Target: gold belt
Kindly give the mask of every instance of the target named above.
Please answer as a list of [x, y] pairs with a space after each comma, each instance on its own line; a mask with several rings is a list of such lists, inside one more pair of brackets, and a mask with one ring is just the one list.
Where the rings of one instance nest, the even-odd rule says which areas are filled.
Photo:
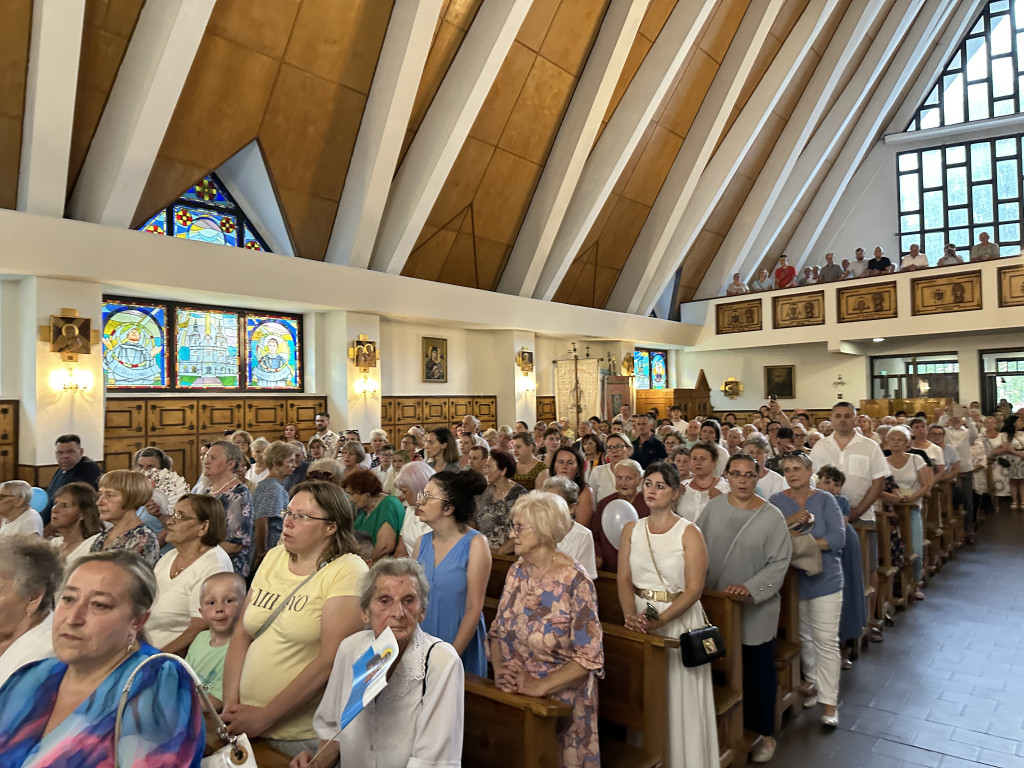
[[654, 590], [634, 588], [635, 594], [639, 597], [646, 600], [653, 600], [659, 602], [670, 603], [684, 593], [680, 592], [671, 592], [663, 590]]

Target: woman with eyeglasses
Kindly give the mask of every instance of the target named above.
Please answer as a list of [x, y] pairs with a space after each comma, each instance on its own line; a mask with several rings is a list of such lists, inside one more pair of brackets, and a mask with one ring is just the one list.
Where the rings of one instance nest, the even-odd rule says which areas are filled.
[[281, 512], [288, 504], [288, 493], [283, 484], [284, 480], [299, 466], [300, 459], [294, 448], [289, 444], [279, 441], [274, 441], [262, 453], [268, 474], [258, 485], [253, 497], [254, 519], [254, 567], [258, 567], [268, 550], [277, 545], [282, 530]]
[[461, 657], [467, 673], [483, 676], [487, 674], [487, 660], [484, 647], [485, 631], [482, 610], [491, 568], [491, 555], [486, 536], [469, 526], [475, 512], [476, 498], [486, 487], [486, 480], [476, 471], [451, 472], [443, 471], [432, 476], [417, 497], [416, 516], [431, 529], [417, 541], [413, 556], [422, 566], [433, 597], [421, 625], [424, 631], [452, 644]]
[[151, 645], [164, 651], [184, 656], [196, 635], [209, 627], [199, 612], [200, 594], [204, 580], [215, 573], [233, 572], [231, 559], [219, 545], [225, 534], [225, 517], [223, 507], [217, 499], [209, 495], [187, 494], [179, 499], [172, 514], [166, 518], [166, 541], [174, 548], [162, 557], [154, 569], [157, 581], [157, 595], [146, 630]]
[[[695, 524], [675, 514], [675, 505], [682, 488], [676, 467], [667, 461], [651, 463], [644, 474], [643, 495], [650, 516], [626, 524], [622, 531], [618, 555], [617, 588], [626, 628], [639, 633], [653, 633], [676, 638], [683, 632], [701, 627], [706, 623], [700, 600], [707, 568], [707, 551], [702, 534]], [[667, 765], [683, 768], [701, 768], [717, 764], [719, 754], [710, 664], [689, 668], [684, 666], [678, 653], [668, 654], [667, 719], [669, 728]]]
[[102, 521], [110, 524], [110, 527], [100, 531], [90, 547], [90, 553], [115, 549], [123, 549], [139, 555], [154, 567], [159, 558], [159, 545], [156, 536], [136, 514], [136, 510], [150, 500], [153, 490], [151, 483], [143, 473], [129, 470], [114, 470], [104, 474], [99, 480], [97, 507]]
[[341, 482], [342, 487], [348, 494], [356, 513], [353, 529], [365, 532], [370, 536], [374, 546], [370, 560], [394, 554], [406, 512], [396, 497], [383, 493], [383, 487], [379, 479], [371, 470], [360, 469], [345, 476]]
[[762, 737], [752, 753], [751, 760], [756, 763], [768, 762], [774, 754], [776, 745], [774, 730], [777, 683], [775, 669], [775, 645], [781, 602], [779, 593], [789, 566], [792, 548], [788, 528], [779, 509], [756, 494], [760, 466], [751, 456], [741, 453], [729, 458], [726, 469], [729, 491], [710, 500], [697, 521], [697, 525], [703, 533], [708, 551], [707, 589], [724, 591], [737, 596], [742, 602], [742, 651], [744, 726]]
[[254, 577], [241, 620], [236, 625], [225, 660], [223, 684], [223, 718], [232, 732], [264, 737], [272, 747], [293, 756], [305, 749], [316, 752], [317, 740], [312, 718], [323, 694], [341, 640], [363, 628], [358, 596], [360, 577], [368, 571], [353, 534], [353, 511], [342, 489], [324, 481], [305, 481], [294, 488], [284, 516], [280, 545], [270, 550]]
[[692, 477], [682, 482], [683, 491], [677, 500], [676, 513], [691, 522], [696, 522], [707, 504], [712, 500], [729, 492], [729, 483], [725, 478], [717, 475], [716, 468], [720, 455], [725, 452], [715, 443], [702, 441], [693, 445], [690, 449], [690, 469]]
[[619, 461], [630, 458], [633, 450], [633, 445], [629, 438], [623, 433], [610, 434], [605, 443], [605, 463], [593, 468], [587, 482], [592, 489], [593, 498], [599, 502], [612, 495], [616, 494], [617, 490], [614, 468]]
[[813, 471], [810, 457], [801, 453], [790, 453], [783, 457], [781, 466], [789, 489], [773, 495], [770, 500], [785, 516], [787, 525], [804, 524], [813, 520], [812, 536], [821, 552], [822, 571], [813, 577], [802, 571], [798, 573], [800, 637], [802, 666], [805, 680], [816, 686], [818, 693], [804, 701], [804, 707], [810, 708], [820, 700], [823, 706], [822, 724], [833, 728], [838, 726], [837, 706], [841, 663], [838, 634], [842, 603], [844, 579], [841, 560], [846, 534], [846, 527], [838, 503], [830, 492], [814, 490], [810, 484]]

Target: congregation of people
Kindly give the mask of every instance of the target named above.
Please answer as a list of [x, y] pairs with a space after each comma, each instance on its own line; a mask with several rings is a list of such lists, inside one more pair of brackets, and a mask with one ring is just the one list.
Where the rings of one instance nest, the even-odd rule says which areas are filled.
[[834, 252], [825, 253], [823, 264], [814, 264], [803, 267], [800, 271], [789, 263], [789, 257], [782, 254], [773, 272], [762, 266], [745, 283], [740, 272], [734, 273], [731, 281], [724, 289], [724, 295], [732, 296], [870, 277], [884, 276], [898, 272], [912, 272], [935, 267], [944, 267], [1000, 259], [1000, 245], [990, 239], [989, 234], [982, 232], [979, 236], [979, 242], [970, 247], [966, 260], [955, 244], [948, 243], [944, 246], [942, 255], [933, 259], [920, 250], [920, 244], [910, 244], [907, 252], [894, 265], [881, 246], [875, 246], [872, 258], [867, 258], [863, 247], [856, 248], [853, 259], [842, 259], [837, 265]]
[[[462, 758], [466, 675], [489, 677], [503, 693], [558, 699], [573, 711], [559, 730], [560, 766], [600, 766], [598, 690], [606, 659], [595, 581], [611, 574], [627, 631], [675, 637], [708, 623], [700, 600], [705, 589], [724, 592], [742, 603], [743, 722], [759, 738], [750, 755], [755, 763], [771, 761], [776, 745], [776, 646], [782, 586], [801, 543], [821, 553], [817, 571], [797, 571], [804, 707], [820, 707], [823, 728], [839, 726], [841, 671], [855, 666], [862, 640], [882, 642], [884, 626], [864, 591], [878, 576], [861, 563], [879, 563], [877, 534], [868, 534], [865, 560], [854, 527], [910, 504], [909, 550], [922, 551], [922, 501], [938, 481], [951, 481], [969, 544], [984, 513], [1024, 507], [1024, 412], [1004, 403], [984, 417], [976, 403], [929, 414], [870, 417], [843, 401], [817, 422], [804, 408], [785, 413], [774, 399], [742, 425], [735, 414], [684, 421], [682, 408], [633, 415], [627, 404], [611, 420], [595, 416], [571, 428], [566, 419], [482, 430], [474, 415], [446, 427], [413, 427], [405, 434], [334, 432], [325, 412], [304, 440], [292, 423], [278, 436], [254, 437], [240, 429], [202, 448], [201, 477], [183, 479], [164, 450], [152, 445], [135, 454], [133, 468], [104, 472], [84, 454], [78, 435], [60, 435], [54, 443], [58, 469], [44, 495], [20, 479], [0, 483], [0, 766], [198, 766], [206, 744], [206, 724], [189, 673], [166, 658], [138, 667], [159, 652], [183, 657], [201, 679], [231, 734], [243, 734], [289, 757], [292, 768], [344, 765], [458, 766]], [[719, 745], [710, 665], [686, 666], [675, 652], [668, 662], [666, 766], [717, 766]], [[341, 732], [337, 726], [353, 685], [353, 665], [387, 629], [399, 646], [385, 690]], [[491, 622], [484, 619], [493, 560], [513, 557]], [[912, 583], [901, 584], [907, 599], [925, 600], [925, 575], [917, 562]], [[129, 701], [123, 716], [114, 717], [122, 688]]]

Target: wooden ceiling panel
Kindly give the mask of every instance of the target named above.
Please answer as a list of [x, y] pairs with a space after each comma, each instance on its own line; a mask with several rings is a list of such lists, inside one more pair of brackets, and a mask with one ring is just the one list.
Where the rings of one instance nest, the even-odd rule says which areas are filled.
[[[158, 210], [165, 207], [173, 200], [179, 197], [181, 192], [204, 177], [207, 172], [205, 165], [175, 161], [158, 155], [153, 165], [147, 185], [143, 192], [131, 228], [139, 228]], [[159, 180], [159, 184], [154, 183], [155, 178]]]
[[[577, 73], [581, 70], [608, 4], [606, 0], [562, 0], [559, 6], [540, 51], [541, 56], [569, 73]], [[592, 32], [590, 36], [580, 33], [588, 30]]]
[[498, 147], [538, 164], [545, 161], [575, 84], [574, 76], [539, 55], [535, 61], [498, 141]]
[[303, 190], [314, 196], [339, 201], [358, 130], [358, 118], [362, 113], [366, 98], [363, 94], [312, 75], [288, 65], [283, 65], [280, 69], [259, 133], [267, 163], [278, 186], [296, 190]]
[[0, 27], [0, 140], [0, 208], [16, 208], [21, 149], [22, 122], [24, 113], [25, 89], [32, 14], [32, 0], [10, 0], [5, 3], [3, 23]]
[[559, 0], [534, 0], [516, 36], [517, 42], [531, 50], [535, 53], [539, 52], [553, 20], [559, 9]]
[[427, 226], [440, 227], [444, 226], [471, 203], [487, 168], [494, 150], [493, 146], [472, 138], [468, 138], [456, 159], [448, 178], [427, 219]]
[[[692, 298], [704, 276], [704, 270], [691, 269], [687, 261], [687, 266], [679, 272], [680, 277], [676, 297], [677, 303], [688, 301]], [[719, 251], [724, 240], [722, 236], [703, 229], [695, 240], [690, 253], [710, 259]], [[675, 311], [679, 311], [676, 306]]]
[[457, 236], [457, 231], [445, 228], [439, 230], [430, 238], [412, 252], [402, 271], [403, 275], [422, 279], [435, 280], [440, 272]]
[[[753, 183], [753, 179], [737, 174], [729, 184], [704, 226], [704, 230], [723, 236], [727, 235], [735, 221], [735, 213], [739, 210], [746, 199]], [[688, 259], [686, 263], [688, 270], [693, 266]]]
[[605, 201], [581, 248], [580, 253], [584, 254], [596, 243], [620, 196], [618, 193], [612, 192]]
[[651, 0], [639, 28], [639, 34], [651, 41], [655, 40], [677, 4], [677, 0]]
[[468, 287], [477, 287], [476, 254], [474, 237], [470, 234], [461, 232], [456, 237], [450, 249], [439, 266], [435, 280]]
[[512, 244], [542, 170], [541, 166], [500, 149], [496, 149], [474, 197], [474, 222], [477, 236], [508, 244]]
[[280, 59], [284, 54], [302, 0], [218, 0], [207, 25], [207, 34], [233, 41], [246, 48], [274, 59]]
[[651, 138], [623, 190], [623, 196], [650, 208], [654, 203], [660, 189], [683, 142], [679, 136], [661, 125], [655, 125]]
[[720, 64], [699, 47], [690, 59], [681, 76], [675, 89], [667, 99], [665, 109], [660, 120], [660, 124], [680, 137], [686, 136], [717, 73]]
[[592, 301], [592, 289], [586, 289], [586, 294], [582, 294], [584, 289], [580, 284], [580, 279], [586, 269], [591, 285], [593, 281], [593, 270], [581, 260], [574, 260], [569, 266], [563, 279], [553, 297], [555, 302], [574, 304], [581, 306], [589, 306]]
[[469, 136], [492, 145], [497, 145], [508, 120], [514, 109], [537, 57], [535, 53], [517, 41], [513, 43], [506, 58], [501, 67], [470, 131]]
[[613, 208], [610, 220], [616, 226], [605, 226], [598, 240], [598, 261], [603, 266], [609, 266], [621, 269], [650, 211], [650, 207], [624, 197], [620, 197]]
[[279, 184], [277, 191], [283, 213], [285, 213], [289, 234], [297, 256], [317, 260], [322, 260], [329, 241], [338, 204], [338, 200], [328, 200], [310, 195], [305, 192], [283, 188]]
[[700, 48], [720, 65], [723, 60], [746, 10], [750, 4], [750, 0], [722, 0], [705, 27], [700, 44]]
[[[644, 153], [657, 125], [656, 123], [652, 122], [647, 125], [627, 163], [624, 166], [612, 189], [612, 195], [621, 195], [625, 189], [626, 185], [632, 177], [639, 162]], [[594, 227], [598, 227], [598, 221], [595, 221]]]
[[283, 62], [328, 81], [345, 86], [364, 95], [368, 94], [389, 21], [393, 4], [390, 0], [348, 0], [342, 3], [335, 0], [303, 0], [294, 24]]

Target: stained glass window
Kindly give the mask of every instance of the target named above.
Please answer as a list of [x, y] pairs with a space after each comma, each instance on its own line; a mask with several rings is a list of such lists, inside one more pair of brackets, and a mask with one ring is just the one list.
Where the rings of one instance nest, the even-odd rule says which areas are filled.
[[216, 244], [269, 252], [266, 242], [214, 173], [211, 174], [184, 192], [179, 199], [153, 216], [140, 230], [151, 233]]
[[651, 389], [650, 376], [650, 354], [648, 350], [644, 349], [636, 349], [634, 352], [634, 383], [635, 389]]
[[104, 380], [108, 389], [168, 388], [167, 363], [167, 309], [165, 305], [153, 304], [129, 303], [108, 300], [104, 303], [102, 311], [103, 326], [102, 337]]
[[662, 350], [651, 350], [651, 389], [664, 389], [667, 385], [667, 375], [666, 352]]
[[239, 314], [235, 312], [187, 308], [177, 308], [176, 313], [176, 380], [178, 388], [199, 389], [236, 389], [240, 387], [239, 376], [240, 363], [239, 350]]
[[247, 389], [277, 389], [296, 390], [301, 389], [299, 334], [298, 319], [293, 317], [247, 315], [245, 321], [247, 373]]

